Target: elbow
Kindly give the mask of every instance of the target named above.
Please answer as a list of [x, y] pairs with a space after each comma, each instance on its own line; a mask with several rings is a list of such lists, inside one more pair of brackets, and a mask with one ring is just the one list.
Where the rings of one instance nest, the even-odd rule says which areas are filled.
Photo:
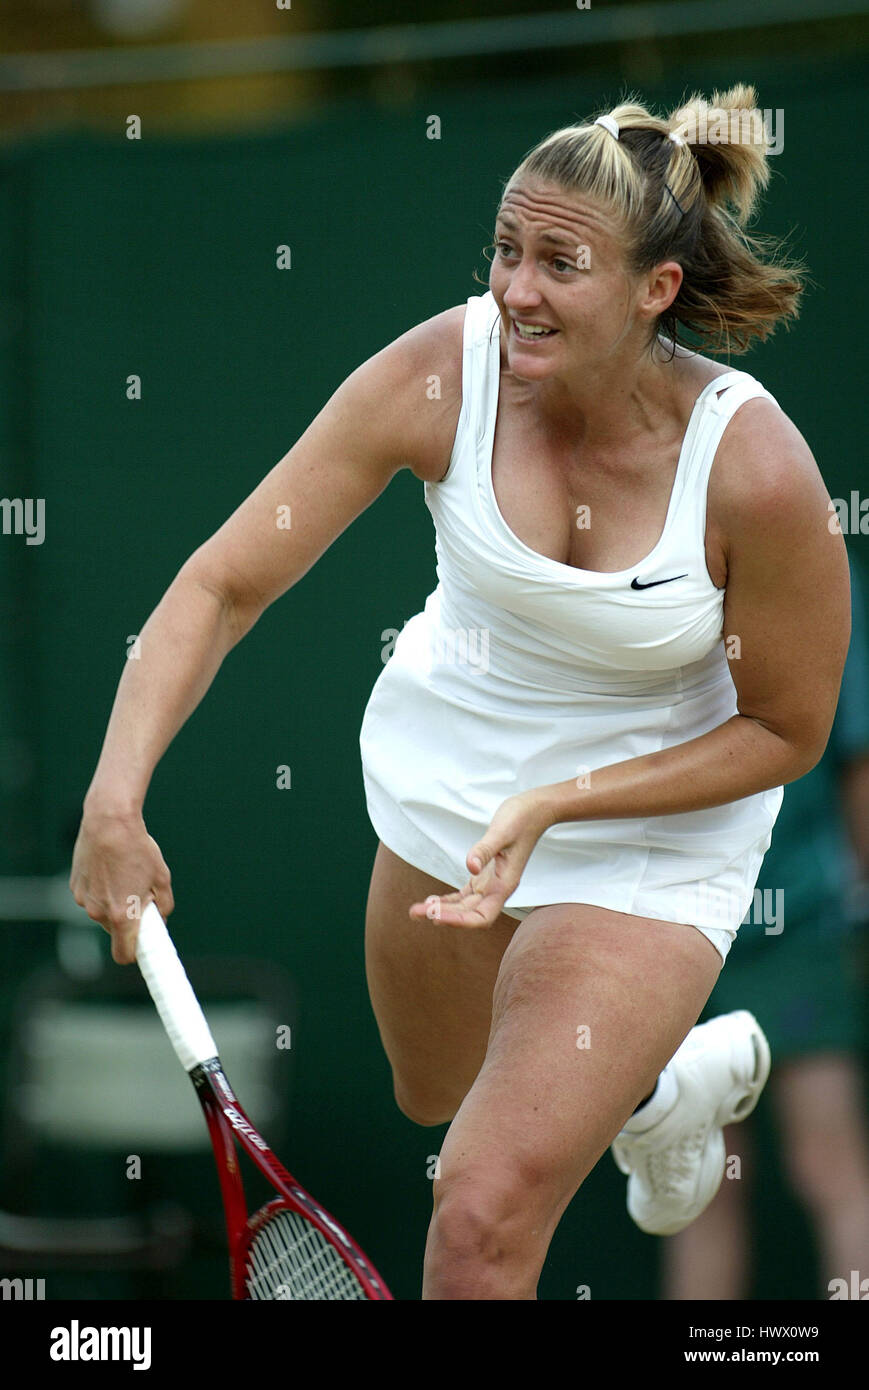
[[259, 603], [244, 603], [231, 585], [197, 563], [197, 555], [193, 555], [185, 564], [177, 576], [175, 583], [186, 587], [199, 595], [205, 595], [216, 604], [230, 648], [238, 643], [254, 625], [263, 609]]
[[822, 761], [829, 740], [832, 724], [825, 724], [823, 728], [803, 729], [797, 733], [782, 731], [753, 716], [746, 716], [779, 741], [781, 748], [781, 765], [779, 775], [780, 784], [785, 784], [798, 780], [814, 769]]
[[822, 741], [809, 747], [803, 746], [794, 748], [792, 771], [783, 781], [788, 782], [795, 781], [811, 772], [821, 761], [827, 747], [828, 735]]

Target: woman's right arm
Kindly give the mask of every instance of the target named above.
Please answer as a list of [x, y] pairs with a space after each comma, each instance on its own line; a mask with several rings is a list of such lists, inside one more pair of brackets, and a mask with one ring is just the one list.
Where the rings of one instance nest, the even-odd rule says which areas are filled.
[[[139, 634], [138, 658], [125, 662], [98, 764], [84, 801], [82, 822], [74, 852], [70, 886], [76, 901], [112, 934], [112, 955], [120, 964], [134, 961], [138, 916], [128, 917], [128, 903], [154, 900], [164, 917], [174, 909], [169, 870], [144, 824], [143, 805], [154, 769], [173, 738], [203, 698], [227, 654], [254, 625], [264, 610], [303, 577], [345, 528], [378, 497], [395, 473], [405, 466], [431, 477], [446, 468], [455, 420], [455, 377], [461, 373], [461, 310], [452, 309], [411, 330], [363, 364], [346, 379], [298, 441], [218, 531], [188, 559]], [[448, 387], [432, 402], [425, 388], [433, 373], [444, 373]]]

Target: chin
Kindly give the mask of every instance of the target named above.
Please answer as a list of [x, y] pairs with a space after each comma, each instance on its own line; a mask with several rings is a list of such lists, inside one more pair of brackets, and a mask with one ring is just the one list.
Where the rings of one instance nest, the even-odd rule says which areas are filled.
[[522, 379], [531, 380], [542, 380], [553, 373], [553, 363], [549, 360], [533, 360], [531, 354], [520, 351], [516, 353], [509, 352], [507, 360], [509, 368], [514, 375]]

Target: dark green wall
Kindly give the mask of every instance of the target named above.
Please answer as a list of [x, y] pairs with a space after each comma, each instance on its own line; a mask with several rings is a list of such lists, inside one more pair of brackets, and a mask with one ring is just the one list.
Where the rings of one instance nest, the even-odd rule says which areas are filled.
[[[416, 322], [477, 292], [501, 181], [543, 133], [620, 98], [621, 74], [608, 71], [562, 84], [434, 90], [409, 106], [345, 105], [290, 130], [215, 140], [113, 139], [80, 132], [42, 138], [6, 152], [0, 164], [0, 321], [0, 443], [5, 493], [46, 498], [48, 534], [41, 548], [4, 537], [3, 689], [8, 731], [35, 759], [30, 781], [4, 795], [3, 873], [63, 871], [127, 647], [179, 567], [289, 447], [350, 369]], [[146, 807], [147, 822], [172, 868], [176, 903], [172, 927], [183, 954], [248, 952], [287, 967], [301, 994], [289, 1164], [371, 1249], [400, 1297], [415, 1298], [430, 1199], [426, 1168], [443, 1132], [418, 1129], [397, 1113], [365, 990], [362, 945], [365, 894], [376, 841], [365, 812], [358, 748], [359, 719], [381, 664], [381, 634], [417, 612], [435, 581], [432, 529], [419, 482], [403, 473], [230, 656], [206, 700], [158, 769]], [[757, 84], [761, 106], [785, 111], [785, 140], [757, 229], [781, 235], [796, 227], [792, 250], [806, 256], [816, 282], [797, 325], [733, 364], [758, 374], [807, 438], [834, 496], [869, 488], [865, 451], [865, 156], [843, 112], [861, 110], [866, 72], [844, 58], [823, 68], [753, 60], [727, 65], [705, 57], [662, 84], [636, 82], [651, 103], [676, 104], [687, 91], [749, 79]], [[657, 1247], [627, 1220], [622, 1179], [607, 1155], [563, 1221], [541, 1289], [546, 1299], [570, 1299], [584, 1282], [596, 1298], [652, 1298]], [[758, 1292], [771, 1297], [816, 1297], [808, 1234], [784, 1216], [777, 1248], [764, 1252]], [[7, 1006], [25, 965], [50, 951], [49, 938], [9, 927], [2, 948]], [[128, 373], [142, 376], [142, 401], [124, 398]], [[290, 244], [292, 270], [275, 269], [275, 247]], [[292, 790], [276, 789], [277, 765], [292, 766]], [[441, 116], [442, 140], [426, 139], [426, 115]]]

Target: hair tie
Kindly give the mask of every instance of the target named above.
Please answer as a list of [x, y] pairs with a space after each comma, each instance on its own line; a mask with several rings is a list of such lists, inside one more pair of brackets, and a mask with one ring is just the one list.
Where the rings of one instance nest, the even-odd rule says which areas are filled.
[[[606, 129], [617, 139], [619, 139], [619, 127], [615, 119], [609, 115], [603, 115], [596, 118], [594, 124], [602, 125]], [[663, 186], [683, 218], [685, 215], [685, 210], [678, 201], [666, 181]], [[684, 137], [675, 132], [669, 132], [669, 138], [678, 145], [686, 145]]]
[[609, 115], [603, 115], [596, 118], [594, 124], [600, 124], [606, 129], [618, 140], [619, 138], [619, 127], [615, 119]]

